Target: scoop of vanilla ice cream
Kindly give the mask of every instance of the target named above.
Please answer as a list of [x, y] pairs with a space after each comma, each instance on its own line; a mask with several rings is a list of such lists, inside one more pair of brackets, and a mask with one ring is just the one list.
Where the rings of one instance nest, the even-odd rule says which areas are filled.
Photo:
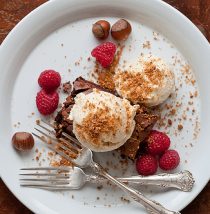
[[70, 112], [69, 119], [73, 120], [73, 132], [81, 144], [89, 148], [94, 151], [99, 152], [104, 152], [113, 150], [118, 148], [124, 144], [131, 136], [135, 126], [135, 122], [134, 118], [137, 110], [139, 106], [137, 105], [132, 106], [128, 100], [117, 97], [113, 94], [95, 89], [94, 88], [92, 92], [87, 94], [83, 93], [78, 94], [75, 98], [75, 103], [73, 107]]
[[129, 100], [133, 103], [140, 103], [144, 104], [148, 106], [155, 106], [160, 104], [164, 102], [174, 90], [175, 86], [175, 78], [173, 73], [167, 65], [162, 59], [153, 57], [149, 57], [147, 58], [143, 58], [131, 64], [126, 66], [125, 70], [120, 70], [116, 73], [114, 77], [115, 85], [117, 91], [120, 96]]

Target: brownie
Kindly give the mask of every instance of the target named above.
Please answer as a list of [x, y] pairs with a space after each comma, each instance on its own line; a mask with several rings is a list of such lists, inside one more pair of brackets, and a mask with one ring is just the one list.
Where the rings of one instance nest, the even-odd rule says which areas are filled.
[[122, 155], [130, 158], [131, 159], [135, 159], [140, 146], [140, 144], [148, 135], [157, 121], [159, 117], [158, 115], [152, 112], [153, 111], [143, 106], [139, 106], [141, 107], [137, 110], [135, 118], [134, 117], [136, 124], [134, 130], [130, 139], [120, 148], [121, 152]]
[[[156, 114], [150, 109], [144, 106], [140, 106], [136, 113], [135, 120], [136, 123], [134, 131], [131, 137], [120, 149], [121, 152], [123, 156], [129, 157], [131, 159], [135, 159], [135, 158], [140, 146], [140, 143], [146, 138], [156, 122], [158, 120], [159, 116]], [[74, 98], [77, 94], [82, 92], [85, 93], [89, 93], [94, 88], [108, 92], [118, 96], [116, 92], [117, 91], [112, 91], [105, 89], [102, 87], [92, 82], [88, 81], [81, 77], [78, 77], [73, 83], [73, 90], [71, 94], [67, 97], [65, 102], [64, 102], [62, 107], [55, 118], [55, 125], [56, 137], [60, 137], [63, 131], [64, 132], [65, 132], [73, 136], [74, 136], [73, 131], [72, 133], [73, 127], [73, 123], [72, 121], [68, 119], [69, 114], [73, 105], [74, 105]]]
[[94, 88], [116, 95], [116, 92], [115, 91], [111, 91], [102, 87], [101, 86], [90, 81], [88, 81], [81, 77], [78, 77], [73, 83], [73, 90], [71, 94], [74, 97], [79, 93], [87, 91], [91, 91]]

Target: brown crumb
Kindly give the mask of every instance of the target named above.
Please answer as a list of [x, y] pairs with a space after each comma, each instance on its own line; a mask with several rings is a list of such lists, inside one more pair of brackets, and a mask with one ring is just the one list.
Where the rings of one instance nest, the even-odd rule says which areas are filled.
[[54, 154], [54, 152], [48, 152], [48, 155], [52, 157]]
[[176, 113], [176, 109], [172, 109], [170, 112], [170, 115], [175, 115]]
[[181, 131], [183, 129], [183, 125], [179, 124], [178, 126], [178, 130]]
[[91, 58], [89, 57], [88, 56], [87, 61], [91, 61]]
[[63, 86], [63, 92], [69, 94], [70, 94], [72, 89], [72, 86], [69, 80], [68, 82], [64, 83]]
[[99, 197], [95, 198], [98, 200], [101, 198]]
[[168, 119], [168, 125], [171, 126], [172, 124], [172, 120], [170, 119]]
[[121, 201], [124, 202], [130, 203], [130, 200], [127, 199], [123, 197], [120, 197]]
[[98, 188], [96, 189], [100, 190], [104, 187], [101, 185], [100, 185], [96, 187]]
[[147, 42], [143, 43], [143, 48], [145, 48], [150, 49], [151, 47], [150, 41], [145, 41]]
[[73, 164], [69, 161], [62, 157], [61, 158], [59, 161], [52, 160], [50, 164], [50, 165], [54, 167], [65, 166], [73, 166]]
[[37, 126], [38, 125], [40, 124], [40, 120], [38, 118], [36, 121]]

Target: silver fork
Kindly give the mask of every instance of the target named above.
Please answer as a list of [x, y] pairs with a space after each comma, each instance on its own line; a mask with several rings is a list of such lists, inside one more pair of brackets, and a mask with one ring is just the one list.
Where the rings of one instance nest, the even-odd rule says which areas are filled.
[[[52, 190], [64, 189], [67, 190], [75, 189], [79, 189], [85, 185], [85, 183], [89, 182], [97, 184], [100, 184], [108, 180], [97, 174], [86, 174], [81, 168], [75, 167], [33, 167], [31, 168], [24, 168], [20, 169], [21, 171], [21, 176], [25, 176], [20, 178], [21, 184], [19, 185], [26, 187], [34, 187], [47, 189]], [[168, 174], [164, 173], [156, 175], [148, 176], [139, 176], [141, 175], [136, 176], [117, 178], [118, 181], [125, 183], [133, 183], [143, 185], [153, 185], [163, 187], [171, 187], [179, 189], [183, 191], [191, 191], [194, 181], [192, 175], [189, 171], [184, 171], [178, 173], [172, 174]], [[60, 182], [65, 181], [61, 187]], [[66, 176], [62, 176], [65, 174]], [[27, 173], [24, 172], [27, 171]]]
[[[47, 134], [41, 130], [35, 128], [38, 132], [45, 136], [45, 137], [40, 136], [35, 133], [31, 133], [49, 146], [49, 148], [56, 152], [71, 162], [75, 165], [81, 167], [81, 168], [90, 167], [98, 174], [104, 177], [120, 188], [124, 191], [134, 200], [138, 203], [144, 206], [148, 213], [153, 214], [180, 214], [180, 212], [173, 211], [169, 210], [164, 207], [159, 203], [144, 196], [141, 192], [134, 189], [119, 181], [106, 172], [102, 166], [97, 163], [93, 161], [92, 155], [92, 151], [90, 149], [83, 146], [79, 143], [77, 139], [74, 138], [66, 133], [62, 132], [62, 137], [58, 139], [64, 144], [59, 143], [55, 137], [55, 134], [53, 130], [51, 130], [40, 124], [37, 125], [49, 133]], [[50, 124], [45, 124], [52, 127]], [[48, 140], [45, 138], [47, 136]], [[49, 134], [53, 134], [53, 136]]]

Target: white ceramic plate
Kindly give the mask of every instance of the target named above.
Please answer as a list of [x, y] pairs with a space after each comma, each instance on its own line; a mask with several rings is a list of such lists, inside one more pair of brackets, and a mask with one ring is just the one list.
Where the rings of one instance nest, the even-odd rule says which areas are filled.
[[[186, 169], [190, 170], [194, 175], [196, 183], [191, 193], [186, 193], [173, 190], [164, 192], [159, 189], [139, 188], [152, 198], [159, 201], [168, 208], [174, 210], [181, 210], [195, 198], [209, 180], [210, 173], [206, 165], [210, 160], [209, 152], [210, 103], [209, 95], [210, 87], [210, 59], [210, 50], [209, 43], [193, 24], [179, 12], [162, 1], [152, 0], [148, 1], [140, 0], [114, 0], [101, 1], [91, 0], [61, 0], [59, 1], [51, 1], [36, 9], [26, 17], [15, 27], [2, 44], [0, 52], [0, 68], [1, 72], [0, 83], [0, 116], [1, 120], [0, 125], [1, 134], [0, 139], [1, 144], [0, 155], [0, 171], [2, 179], [19, 200], [36, 213], [60, 214], [69, 212], [96, 213], [118, 212], [123, 213], [144, 213], [143, 209], [135, 203], [125, 204], [119, 198], [124, 194], [115, 188], [105, 187], [101, 190], [96, 190], [95, 185], [87, 185], [82, 190], [62, 193], [50, 192], [41, 190], [20, 188], [18, 180], [18, 169], [25, 166], [36, 166], [38, 162], [31, 160], [35, 156], [33, 151], [27, 154], [19, 154], [12, 147], [10, 142], [12, 134], [19, 130], [32, 131], [36, 119], [40, 117], [35, 106], [35, 97], [38, 90], [37, 77], [42, 70], [50, 68], [60, 71], [63, 82], [69, 80], [73, 81], [76, 77], [82, 75], [86, 77], [94, 64], [86, 60], [90, 55], [91, 49], [99, 43], [93, 38], [90, 25], [100, 18], [105, 18], [112, 23], [121, 16], [131, 21], [133, 29], [132, 35], [125, 44], [126, 46], [123, 57], [127, 60], [137, 57], [140, 53], [157, 55], [171, 65], [176, 75], [177, 94], [168, 100], [168, 104], [176, 105], [177, 101], [182, 103], [175, 116], [171, 116], [174, 121], [172, 127], [167, 129], [172, 141], [172, 148], [176, 148], [180, 153], [182, 160], [180, 166], [177, 170]], [[96, 155], [96, 159], [104, 163], [113, 159], [111, 154]], [[181, 123], [185, 126], [181, 132], [177, 132], [178, 119], [186, 114], [187, 119]], [[193, 99], [193, 105], [186, 109], [190, 102], [189, 93], [196, 91], [200, 92]], [[188, 74], [181, 72], [187, 62], [191, 67]], [[133, 164], [129, 163], [129, 169], [124, 169], [124, 173], [129, 174], [133, 173]], [[120, 174], [123, 169], [114, 170], [112, 166], [111, 173], [115, 175]], [[152, 48], [143, 48], [143, 44], [149, 40]], [[43, 145], [37, 140], [36, 147], [42, 149]], [[188, 77], [197, 79], [193, 86]], [[75, 62], [79, 60], [81, 65], [75, 67]], [[168, 110], [163, 108], [163, 114], [167, 114]], [[114, 161], [118, 163], [116, 157]], [[42, 161], [42, 165], [46, 164]]]

